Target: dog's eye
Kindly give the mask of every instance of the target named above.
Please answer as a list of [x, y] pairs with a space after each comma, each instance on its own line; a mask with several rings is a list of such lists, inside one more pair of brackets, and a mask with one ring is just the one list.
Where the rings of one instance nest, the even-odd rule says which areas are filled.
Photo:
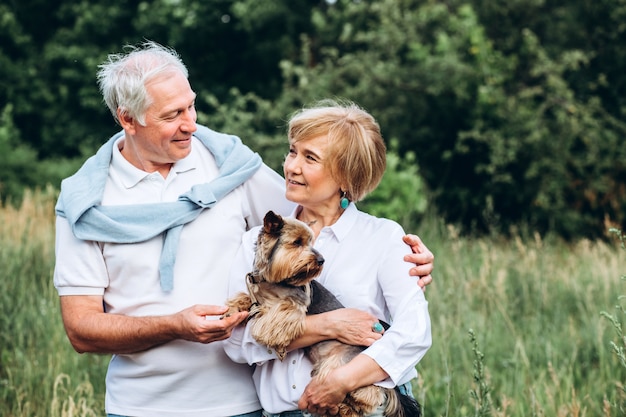
[[302, 246], [303, 242], [302, 238], [299, 238], [292, 242], [296, 246]]

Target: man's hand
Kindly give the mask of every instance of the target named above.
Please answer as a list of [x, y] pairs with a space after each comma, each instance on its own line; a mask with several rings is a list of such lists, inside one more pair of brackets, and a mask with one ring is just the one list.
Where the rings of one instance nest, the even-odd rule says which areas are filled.
[[424, 288], [431, 283], [433, 278], [431, 274], [434, 268], [434, 256], [430, 250], [424, 244], [418, 236], [410, 234], [403, 236], [404, 242], [411, 247], [413, 253], [405, 256], [404, 261], [417, 265], [410, 270], [410, 275], [420, 277], [418, 283], [420, 287]]
[[204, 344], [226, 339], [231, 335], [232, 331], [235, 327], [246, 319], [248, 312], [241, 312], [235, 313], [227, 317], [221, 317], [229, 309], [224, 306], [200, 305], [195, 305], [178, 313], [180, 325], [179, 337], [185, 340], [202, 343]]

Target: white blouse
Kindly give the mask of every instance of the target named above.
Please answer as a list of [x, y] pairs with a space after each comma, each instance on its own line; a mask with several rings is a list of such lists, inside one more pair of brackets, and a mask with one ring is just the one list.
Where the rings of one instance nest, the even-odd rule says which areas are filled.
[[[345, 307], [356, 308], [369, 312], [380, 319], [392, 324], [382, 337], [363, 352], [369, 356], [389, 375], [388, 379], [377, 384], [388, 388], [408, 382], [417, 375], [415, 367], [432, 344], [430, 320], [427, 301], [422, 290], [417, 284], [417, 277], [409, 277], [409, 270], [413, 265], [402, 260], [411, 249], [401, 240], [405, 232], [400, 225], [391, 220], [378, 218], [359, 211], [353, 203], [348, 208], [334, 225], [322, 229], [315, 242], [315, 247], [325, 258], [323, 270], [317, 280], [332, 292]], [[302, 349], [289, 352], [283, 361], [278, 360], [274, 352], [256, 342], [249, 333], [248, 327], [240, 326], [224, 344], [226, 352], [234, 361], [257, 365], [254, 374], [255, 385], [263, 408], [270, 413], [278, 413], [297, 409], [297, 403], [310, 379], [311, 366]], [[245, 275], [252, 270], [255, 242], [260, 228], [255, 228], [246, 233], [231, 272], [229, 293], [233, 295], [238, 292], [245, 291]]]

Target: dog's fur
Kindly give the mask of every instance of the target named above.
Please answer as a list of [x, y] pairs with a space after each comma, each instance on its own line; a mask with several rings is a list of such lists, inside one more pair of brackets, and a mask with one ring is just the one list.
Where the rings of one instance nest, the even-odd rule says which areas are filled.
[[[253, 271], [247, 275], [249, 293], [241, 293], [228, 301], [229, 314], [239, 311], [250, 311], [250, 317], [254, 317], [251, 331], [254, 338], [260, 343], [274, 349], [280, 360], [284, 359], [288, 345], [303, 334], [306, 314], [317, 314], [343, 307], [336, 297], [314, 279], [320, 274], [324, 261], [322, 255], [313, 248], [313, 233], [307, 225], [295, 219], [283, 218], [271, 211], [266, 214], [263, 227], [257, 239]], [[339, 417], [357, 417], [372, 413], [387, 397], [388, 401], [385, 411], [385, 416], [400, 417], [419, 417], [421, 413], [420, 406], [413, 398], [403, 395], [397, 389], [386, 389], [371, 385], [350, 392], [339, 406]], [[348, 362], [365, 348], [345, 344], [335, 340], [326, 340], [305, 349], [313, 364], [312, 376], [324, 377], [334, 369]]]

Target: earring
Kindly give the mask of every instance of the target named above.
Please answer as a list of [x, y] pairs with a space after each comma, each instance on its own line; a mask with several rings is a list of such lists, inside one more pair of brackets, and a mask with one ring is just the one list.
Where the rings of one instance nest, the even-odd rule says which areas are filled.
[[348, 206], [350, 202], [346, 196], [346, 192], [344, 191], [342, 191], [342, 197], [340, 201], [340, 206], [342, 209], [346, 209]]

